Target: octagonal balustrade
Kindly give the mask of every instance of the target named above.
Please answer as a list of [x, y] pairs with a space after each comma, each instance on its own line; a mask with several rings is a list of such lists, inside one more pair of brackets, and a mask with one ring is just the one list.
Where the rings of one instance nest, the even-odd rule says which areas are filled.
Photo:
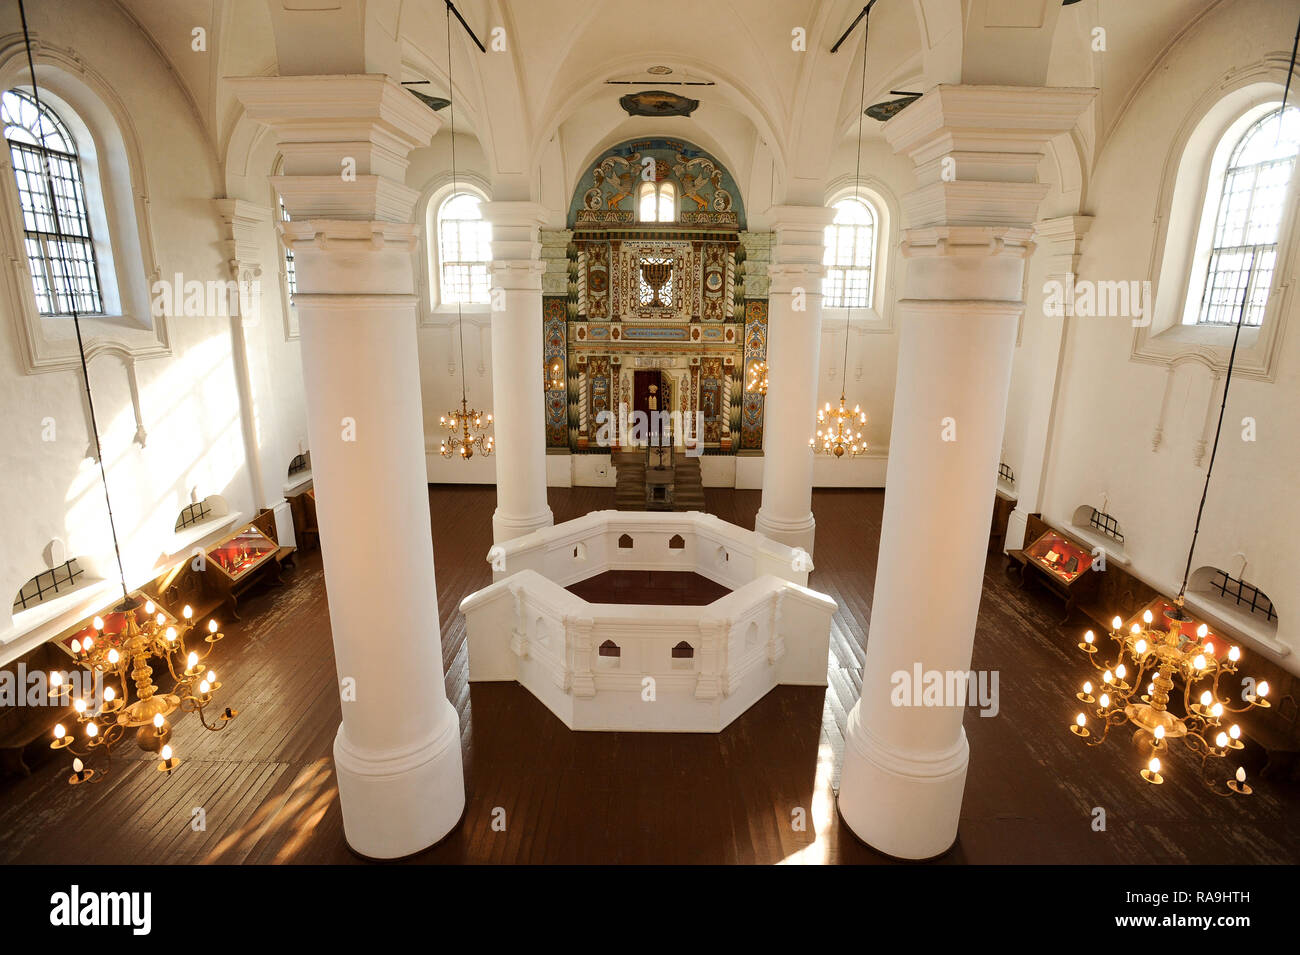
[[[830, 623], [836, 602], [806, 586], [812, 562], [808, 554], [701, 512], [632, 512], [600, 511], [494, 546], [488, 554], [495, 583], [463, 599], [459, 608], [466, 615], [470, 681], [519, 681], [572, 730], [718, 732], [778, 684], [826, 686]], [[592, 603], [564, 589], [582, 580], [617, 570], [691, 571], [730, 589], [730, 593], [704, 606]]]

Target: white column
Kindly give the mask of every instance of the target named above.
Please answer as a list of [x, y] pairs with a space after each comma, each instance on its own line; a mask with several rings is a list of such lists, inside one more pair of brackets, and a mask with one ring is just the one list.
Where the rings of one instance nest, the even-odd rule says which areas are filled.
[[[1020, 460], [1016, 463], [1017, 503], [1009, 518], [1005, 550], [1023, 548], [1028, 515], [1041, 511], [1050, 444], [1054, 424], [1073, 300], [1073, 290], [1083, 240], [1093, 221], [1092, 216], [1066, 216], [1040, 221], [1034, 239], [1047, 255], [1046, 282], [1060, 282], [1065, 291], [1065, 309], [1062, 314], [1049, 314], [1040, 308], [1026, 316], [1024, 346], [1033, 350], [1022, 366], [1031, 383], [1026, 392], [1032, 401], [1026, 417]], [[1030, 288], [1027, 293], [1030, 307], [1043, 302], [1042, 290]]]
[[485, 203], [483, 213], [492, 224], [491, 331], [494, 424], [496, 440], [497, 506], [493, 516], [493, 540], [499, 543], [553, 524], [553, 516], [547, 502], [542, 299], [542, 277], [546, 265], [541, 259], [540, 230], [546, 211], [537, 203], [506, 201]]
[[445, 696], [425, 460], [417, 346], [414, 259], [416, 227], [410, 220], [417, 195], [402, 182], [408, 150], [428, 143], [439, 125], [435, 115], [388, 76], [358, 76], [244, 78], [232, 81], [251, 118], [274, 127], [286, 173], [274, 180], [293, 221], [280, 226], [295, 255], [303, 368], [319, 525], [343, 720], [335, 739], [334, 754], [345, 836], [353, 849], [366, 856], [395, 859], [436, 843], [458, 823], [465, 803], [458, 715]]
[[[861, 698], [849, 716], [839, 803], [840, 815], [860, 838], [890, 856], [919, 859], [944, 853], [955, 840], [969, 753], [962, 723], [965, 700], [946, 700], [954, 705], [922, 706], [914, 673], [968, 671], [980, 596], [1024, 274], [1037, 207], [1047, 187], [1036, 183], [1036, 169], [1051, 136], [1071, 129], [1092, 91], [1030, 88], [938, 86], [886, 124], [885, 133], [895, 150], [913, 156], [921, 186], [904, 199], [906, 296], [899, 304], [900, 343], [885, 504]], [[915, 690], [910, 704], [894, 692], [900, 685]]]
[[769, 385], [766, 399], [762, 498], [755, 520], [755, 531], [775, 540], [813, 552], [815, 523], [811, 508], [813, 454], [808, 442], [815, 432], [821, 330], [824, 229], [833, 219], [834, 211], [825, 207], [783, 206], [773, 210], [774, 247], [768, 273], [770, 280], [767, 359], [769, 367]]

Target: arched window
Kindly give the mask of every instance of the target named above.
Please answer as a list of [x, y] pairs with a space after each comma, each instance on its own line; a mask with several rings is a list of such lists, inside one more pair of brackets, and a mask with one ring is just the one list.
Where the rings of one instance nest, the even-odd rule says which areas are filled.
[[832, 224], [826, 227], [824, 264], [829, 268], [823, 283], [823, 307], [865, 308], [871, 306], [873, 287], [873, 267], [876, 249], [876, 216], [870, 204], [860, 198], [848, 197], [833, 204], [836, 214]]
[[[53, 110], [22, 89], [12, 89], [0, 94], [0, 119], [10, 151], [23, 215], [24, 243], [39, 314], [49, 316], [70, 314], [74, 309], [80, 314], [103, 314], [103, 299], [90, 224], [84, 179], [74, 138], [66, 125]], [[50, 200], [51, 190], [55, 196], [53, 209]]]
[[490, 300], [488, 267], [491, 260], [491, 225], [482, 216], [479, 197], [469, 193], [455, 193], [444, 201], [438, 211], [438, 255], [440, 267], [440, 301], [443, 305], [466, 304], [487, 304]]
[[639, 186], [637, 204], [639, 222], [676, 222], [676, 190], [673, 182], [666, 180], [662, 182], [644, 182]]
[[[293, 298], [296, 293], [296, 269], [293, 250], [288, 244], [284, 242], [285, 274], [285, 282], [289, 299], [290, 308], [294, 305]], [[282, 199], [278, 199], [279, 210], [282, 221], [287, 222], [291, 221], [290, 216]]]
[[[1212, 178], [1202, 221], [1213, 215], [1214, 223], [1205, 274], [1193, 276], [1193, 282], [1202, 281], [1194, 324], [1261, 326], [1276, 266], [1279, 233], [1300, 142], [1300, 109], [1273, 109], [1257, 120], [1233, 141], [1234, 130], [1230, 130], [1216, 152], [1231, 148], [1221, 177]], [[1188, 300], [1198, 301], [1193, 293]]]

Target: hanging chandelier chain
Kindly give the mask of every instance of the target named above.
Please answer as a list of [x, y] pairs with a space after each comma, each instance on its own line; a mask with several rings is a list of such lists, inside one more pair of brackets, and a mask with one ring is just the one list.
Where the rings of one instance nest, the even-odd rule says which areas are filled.
[[[73, 283], [73, 271], [66, 257], [65, 243], [56, 242], [57, 253], [65, 279], [68, 305], [73, 322], [86, 397], [93, 441], [104, 493], [108, 518], [124, 601], [129, 598], [121, 552], [114, 518], [88, 371], [88, 366]], [[33, 100], [37, 112], [42, 160], [42, 171], [52, 222], [56, 236], [63, 236], [56, 192], [54, 188], [48, 148], [45, 141], [47, 124], [41, 121], [42, 109], [24, 0], [18, 0], [26, 54], [32, 86]], [[51, 288], [53, 303], [57, 311], [57, 288]]]

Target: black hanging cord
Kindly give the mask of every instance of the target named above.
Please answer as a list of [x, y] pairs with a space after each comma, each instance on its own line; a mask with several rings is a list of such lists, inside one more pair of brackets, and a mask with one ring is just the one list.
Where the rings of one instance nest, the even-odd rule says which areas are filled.
[[[1235, 357], [1241, 328], [1245, 318], [1250, 286], [1248, 275], [1243, 285], [1242, 298], [1227, 367], [1220, 410], [1206, 475], [1184, 573], [1178, 596], [1179, 604], [1184, 599], [1189, 579], [1192, 562], [1223, 424]], [[1290, 60], [1281, 108], [1278, 115], [1279, 138], [1284, 121], [1291, 80], [1297, 62], [1297, 51], [1300, 47], [1300, 23], [1297, 31]]]
[[[447, 61], [449, 109], [449, 134], [451, 154], [452, 188], [451, 197], [455, 197], [457, 190], [456, 160], [454, 130], [454, 105], [455, 97], [452, 77], [451, 14], [456, 11], [451, 3], [447, 1], [446, 22], [447, 46]], [[464, 359], [463, 323], [461, 296], [457, 295], [458, 328], [460, 363], [460, 369], [462, 381], [462, 401], [467, 403], [467, 392]], [[464, 23], [457, 11], [456, 16]]]
[[[65, 257], [63, 243], [58, 242], [58, 253], [65, 276], [70, 314], [73, 319], [97, 461], [100, 472], [115, 555], [118, 567], [124, 602], [129, 601], [129, 596], [111, 502], [88, 372], [88, 367], [76, 301], [72, 270]], [[43, 172], [55, 233], [62, 236], [58, 206], [43, 128], [40, 134], [42, 151]], [[18, 0], [21, 21], [34, 101], [40, 123], [41, 111], [40, 97], [34, 65], [31, 39], [25, 12], [24, 0]], [[57, 289], [52, 287], [50, 291], [57, 307]]]
[[[865, 99], [867, 44], [869, 33], [869, 13], [871, 4], [867, 5], [857, 19], [865, 18], [863, 26], [864, 35], [863, 44], [860, 97], [860, 107], [858, 113], [858, 131], [854, 186], [854, 200], [860, 202], [862, 136], [863, 132], [863, 117], [865, 109]], [[842, 366], [841, 391], [841, 405], [844, 402], [847, 384], [847, 363], [851, 318], [853, 306], [849, 304], [846, 309], [846, 322], [845, 341]], [[844, 291], [847, 295], [847, 286]], [[859, 21], [855, 20], [854, 26]]]

